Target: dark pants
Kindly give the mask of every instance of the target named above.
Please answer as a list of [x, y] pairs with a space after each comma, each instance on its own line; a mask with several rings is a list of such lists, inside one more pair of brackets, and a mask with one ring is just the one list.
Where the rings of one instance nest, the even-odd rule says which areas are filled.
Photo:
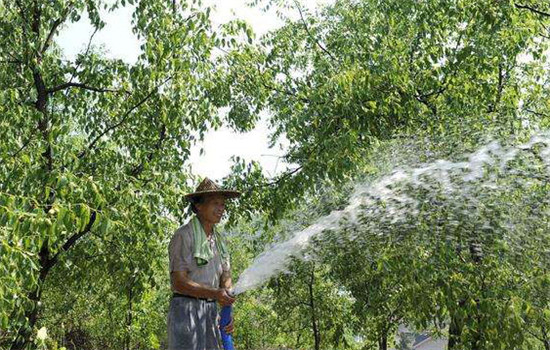
[[171, 299], [168, 317], [168, 350], [217, 350], [221, 348], [221, 339], [217, 321], [217, 303], [195, 299], [178, 297]]

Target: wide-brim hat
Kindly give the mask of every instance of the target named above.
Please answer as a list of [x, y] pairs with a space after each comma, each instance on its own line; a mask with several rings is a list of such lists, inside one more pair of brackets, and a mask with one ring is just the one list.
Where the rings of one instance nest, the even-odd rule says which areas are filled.
[[236, 198], [242, 194], [238, 191], [225, 189], [220, 188], [218, 185], [208, 178], [204, 178], [193, 193], [186, 194], [185, 198], [191, 201], [201, 196], [212, 194], [219, 194], [224, 196], [229, 199]]

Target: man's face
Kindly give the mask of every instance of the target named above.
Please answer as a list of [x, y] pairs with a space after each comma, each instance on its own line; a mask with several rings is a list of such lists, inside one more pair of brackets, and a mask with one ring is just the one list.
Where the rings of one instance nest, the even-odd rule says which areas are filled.
[[197, 209], [199, 217], [204, 220], [210, 223], [215, 224], [219, 223], [225, 211], [225, 197], [221, 195], [209, 195], [205, 197], [205, 198], [203, 203], [197, 204], [195, 205]]

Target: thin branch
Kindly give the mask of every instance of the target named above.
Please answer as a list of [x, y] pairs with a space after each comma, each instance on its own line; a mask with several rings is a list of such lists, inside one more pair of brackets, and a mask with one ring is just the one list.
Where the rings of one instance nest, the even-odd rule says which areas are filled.
[[536, 333], [533, 331], [528, 328], [530, 327], [526, 327], [525, 330], [532, 336], [538, 340], [544, 343], [544, 339]]
[[[442, 86], [438, 89], [428, 93], [422, 94], [421, 95], [419, 91], [417, 91], [418, 95], [418, 97], [423, 98], [427, 98], [431, 97], [435, 95], [437, 97], [444, 92], [445, 92], [446, 88], [446, 86]], [[444, 83], [445, 85], [445, 82]]]
[[[246, 191], [244, 195], [245, 196], [249, 195], [254, 189], [270, 186], [276, 185], [289, 178], [300, 171], [305, 167], [303, 163], [296, 168], [285, 172], [272, 181], [255, 186], [250, 186]], [[325, 147], [322, 145], [316, 144], [306, 155], [304, 163], [306, 163], [308, 158], [309, 159], [314, 152], [321, 153], [324, 151]]]
[[244, 195], [244, 196], [248, 196], [252, 191], [258, 188], [266, 187], [271, 186], [278, 184], [284, 180], [287, 179], [299, 171], [303, 168], [303, 165], [300, 165], [300, 166], [292, 170], [286, 172], [281, 175], [277, 178], [270, 182], [254, 186], [254, 185], [249, 187], [246, 191]]
[[62, 18], [58, 18], [58, 19], [54, 21], [53, 25], [40, 51], [40, 54], [43, 55], [48, 48], [58, 27], [63, 21], [63, 19]]
[[297, 95], [287, 90], [283, 90], [270, 85], [264, 82], [262, 82], [262, 86], [263, 86], [268, 89], [294, 98], [305, 103], [311, 104], [312, 101], [306, 98], [297, 96]]
[[32, 14], [32, 20], [31, 27], [32, 31], [36, 34], [39, 39], [40, 37], [40, 25], [41, 21], [42, 9], [41, 5], [39, 5], [38, 1], [34, 1], [34, 10]]
[[544, 117], [545, 118], [550, 117], [548, 114], [543, 113], [539, 112], [526, 108], [522, 110], [524, 110], [525, 111], [540, 117]]
[[104, 93], [105, 92], [119, 92], [123, 91], [129, 94], [129, 91], [111, 89], [105, 88], [99, 88], [87, 85], [88, 84], [72, 82], [67, 82], [54, 87], [47, 90], [48, 93], [52, 93], [65, 89], [72, 87], [76, 87], [87, 90]]
[[544, 12], [535, 8], [528, 6], [529, 5], [514, 4], [516, 8], [521, 9], [525, 9], [535, 13], [542, 16], [549, 17], [550, 17], [550, 13]]
[[287, 179], [299, 171], [303, 168], [303, 165], [300, 166], [290, 171], [286, 172], [280, 176], [275, 180], [272, 181], [266, 184], [269, 186], [275, 185], [286, 179]]
[[428, 101], [429, 100], [421, 95], [416, 95], [414, 96], [416, 100], [424, 105], [429, 108], [434, 116], [437, 116], [437, 107]]
[[5, 64], [13, 64], [20, 65], [23, 63], [19, 60], [4, 60], [0, 61], [0, 63]]
[[500, 103], [507, 73], [504, 71], [502, 63], [499, 63], [498, 68], [498, 75], [497, 92], [497, 96], [496, 96], [494, 104], [489, 105], [488, 110], [489, 113], [495, 112], [497, 110], [498, 106]]
[[31, 136], [27, 141], [27, 142], [24, 143], [12, 156], [13, 158], [17, 157], [18, 154], [25, 148], [29, 145], [32, 140]]
[[[96, 27], [94, 31], [91, 35], [88, 41], [86, 49], [83, 56], [84, 56], [84, 58], [88, 56], [89, 50], [90, 50], [92, 41], [96, 33], [98, 32], [99, 28]], [[79, 60], [77, 63], [76, 67], [75, 67], [70, 79], [69, 78], [69, 83], [72, 83], [75, 76], [82, 63], [83, 60]]]
[[[21, 0], [15, 0], [15, 2], [19, 10], [20, 16], [23, 22], [23, 25], [21, 26], [23, 30], [23, 35], [24, 43], [26, 44], [28, 37], [27, 27], [29, 26], [29, 23], [26, 16], [25, 15], [25, 11], [21, 2]], [[26, 53], [25, 51], [24, 56], [26, 59]]]
[[[311, 100], [305, 97], [298, 96], [293, 92], [286, 89], [283, 90], [269, 84], [264, 81], [263, 82], [262, 76], [263, 78], [263, 73], [260, 67], [256, 66], [260, 79], [262, 80], [261, 83], [265, 88], [294, 98], [302, 102], [309, 104], [315, 103]], [[271, 69], [270, 67], [266, 67], [266, 68]], [[321, 104], [318, 101], [317, 104]]]
[[78, 158], [82, 158], [89, 151], [93, 150], [97, 142], [105, 135], [111, 131], [117, 128], [127, 121], [130, 115], [138, 108], [150, 99], [153, 94], [157, 91], [159, 87], [163, 85], [167, 82], [173, 78], [170, 76], [161, 83], [156, 86], [143, 98], [136, 104], [126, 111], [120, 120], [116, 123], [108, 127], [95, 138], [78, 156]]
[[97, 216], [97, 211], [93, 210], [91, 214], [88, 222], [84, 228], [80, 231], [74, 234], [66, 241], [58, 252], [51, 258], [47, 262], [46, 266], [48, 270], [56, 264], [58, 260], [60, 254], [69, 250], [73, 246], [74, 246], [79, 239], [88, 233], [91, 229], [96, 220]]
[[[87, 56], [91, 47], [91, 44], [94, 37], [97, 32], [98, 32], [99, 28], [100, 27], [96, 27], [94, 30], [94, 31], [90, 37], [87, 44], [86, 50], [84, 54], [84, 56]], [[81, 63], [80, 61], [77, 66], [77, 67], [80, 66], [80, 62]]]
[[146, 160], [144, 160], [130, 172], [131, 176], [136, 177], [143, 171], [146, 163], [151, 162], [156, 152], [160, 150], [163, 142], [166, 138], [166, 127], [163, 123], [159, 132], [159, 138], [150, 153], [147, 155]]
[[330, 52], [314, 37], [310, 31], [304, 18], [303, 13], [297, 1], [298, 0], [294, 0], [294, 2], [299, 12], [300, 17], [306, 31], [309, 37], [314, 40], [318, 47], [324, 52], [333, 60], [337, 62], [339, 62], [338, 61], [334, 55]]
[[226, 54], [230, 54], [230, 52], [220, 47], [216, 46], [214, 46], [214, 48], [219, 50]]
[[39, 55], [43, 55], [49, 47], [52, 41], [53, 37], [57, 31], [58, 27], [65, 21], [70, 11], [73, 7], [74, 5], [74, 1], [73, 1], [64, 9], [60, 17], [54, 21], [53, 25], [41, 49]]

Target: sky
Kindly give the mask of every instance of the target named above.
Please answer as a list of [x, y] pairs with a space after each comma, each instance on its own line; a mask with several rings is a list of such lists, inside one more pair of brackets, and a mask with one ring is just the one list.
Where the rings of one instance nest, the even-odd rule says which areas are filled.
[[[191, 150], [190, 164], [192, 172], [202, 177], [206, 176], [217, 181], [229, 174], [231, 163], [230, 159], [234, 154], [248, 161], [254, 160], [260, 162], [267, 176], [273, 176], [285, 170], [289, 165], [279, 160], [287, 144], [283, 136], [280, 140], [281, 150], [278, 144], [273, 150], [268, 147], [268, 139], [269, 131], [266, 121], [267, 116], [263, 114], [255, 129], [247, 133], [235, 133], [225, 127], [207, 133], [203, 142], [197, 144]], [[135, 63], [140, 52], [139, 42], [131, 30], [131, 8], [127, 7], [108, 13], [104, 13], [102, 18], [106, 22], [106, 26], [94, 36], [92, 44], [96, 46], [102, 46], [109, 57], [122, 59], [129, 63]], [[215, 6], [211, 16], [214, 27], [220, 24], [237, 18], [246, 20], [253, 28], [257, 36], [261, 35], [282, 25], [282, 21], [276, 16], [274, 10], [264, 12], [257, 8], [251, 8], [246, 5], [248, 0], [206, 0], [204, 4]], [[66, 59], [72, 59], [80, 52], [84, 50], [93, 31], [87, 16], [83, 15], [80, 21], [70, 24], [62, 29], [55, 41], [63, 48]], [[311, 10], [322, 4], [326, 3], [331, 0], [302, 0], [303, 6]], [[298, 16], [295, 10], [287, 14], [293, 17]], [[201, 147], [204, 151], [201, 156], [200, 152]]]

